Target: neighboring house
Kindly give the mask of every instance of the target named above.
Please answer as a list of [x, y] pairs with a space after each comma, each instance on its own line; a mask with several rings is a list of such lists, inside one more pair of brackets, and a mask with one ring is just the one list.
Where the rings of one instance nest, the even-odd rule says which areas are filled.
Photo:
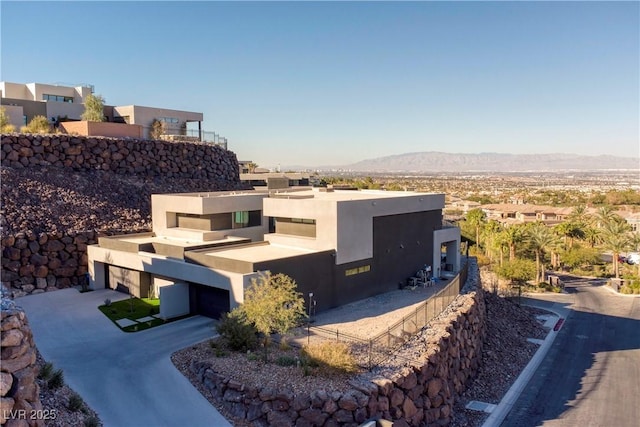
[[[153, 233], [104, 237], [88, 248], [91, 288], [119, 288], [138, 296], [156, 295], [160, 296], [160, 316], [167, 318], [193, 313], [216, 317], [243, 302], [244, 290], [260, 272], [284, 273], [295, 279], [306, 300], [311, 293], [316, 309], [320, 311], [398, 288], [425, 265], [433, 266], [433, 271], [440, 275], [445, 269], [454, 275], [460, 268], [460, 234], [458, 228], [442, 226], [443, 194], [373, 191], [340, 191], [301, 187], [296, 189], [152, 195]], [[446, 263], [441, 265], [442, 249], [446, 250]]]
[[[47, 117], [52, 123], [58, 118], [71, 121], [80, 121], [85, 108], [84, 104], [86, 97], [95, 91], [92, 85], [83, 85], [75, 87], [32, 83], [25, 84], [6, 82], [0, 82], [1, 105], [5, 107], [11, 123], [18, 129], [30, 122], [33, 117], [40, 115]], [[104, 105], [104, 115], [107, 122], [111, 122], [133, 124], [142, 126], [142, 138], [149, 138], [152, 124], [155, 119], [163, 123], [163, 135], [172, 136], [187, 136], [187, 123], [197, 123], [198, 130], [193, 132], [195, 140], [204, 140], [202, 128], [203, 113], [133, 105], [121, 106], [114, 106]]]
[[615, 213], [625, 220], [625, 221], [631, 228], [632, 232], [640, 232], [640, 212], [634, 212], [624, 209], [626, 210], [617, 210]]
[[310, 175], [305, 173], [293, 173], [295, 172], [283, 173], [268, 172], [266, 173], [240, 173], [240, 181], [244, 182], [254, 187], [265, 187], [271, 189], [304, 186], [310, 186]]
[[454, 199], [452, 199], [448, 204], [447, 208], [451, 209], [460, 210], [464, 214], [473, 209], [480, 208], [481, 204], [477, 202], [468, 200], [463, 200], [458, 198]]
[[505, 204], [489, 204], [480, 206], [487, 216], [487, 219], [493, 219], [506, 225], [522, 223], [541, 222], [551, 226], [565, 220], [567, 216], [571, 214], [574, 208], [560, 207], [556, 207], [528, 204], [515, 204], [507, 203]]

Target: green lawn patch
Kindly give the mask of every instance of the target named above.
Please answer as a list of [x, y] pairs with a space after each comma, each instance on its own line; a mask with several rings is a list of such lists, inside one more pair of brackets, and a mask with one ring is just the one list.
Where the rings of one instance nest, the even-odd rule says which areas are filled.
[[182, 316], [165, 320], [157, 318], [147, 321], [139, 322], [133, 325], [122, 328], [115, 322], [121, 319], [128, 319], [136, 321], [142, 318], [159, 314], [160, 299], [138, 298], [130, 298], [119, 301], [99, 306], [98, 309], [110, 319], [117, 326], [125, 332], [136, 332], [151, 328], [175, 321], [190, 317], [191, 315]]
[[[146, 317], [159, 314], [160, 299], [138, 298], [129, 298], [127, 299], [99, 306], [98, 309], [119, 327], [116, 322], [121, 319], [126, 319], [135, 320]], [[135, 332], [161, 325], [168, 322], [161, 319], [154, 319], [149, 321], [136, 324], [121, 329], [126, 332]]]

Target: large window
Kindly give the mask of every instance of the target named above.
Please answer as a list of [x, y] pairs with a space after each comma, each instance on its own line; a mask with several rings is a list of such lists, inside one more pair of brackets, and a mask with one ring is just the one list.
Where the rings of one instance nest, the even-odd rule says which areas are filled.
[[316, 220], [307, 218], [289, 218], [277, 217], [275, 220], [275, 233], [297, 236], [316, 238]]
[[64, 102], [69, 103], [73, 103], [74, 98], [72, 97], [56, 95], [47, 94], [43, 94], [43, 100], [46, 101]]
[[260, 210], [253, 211], [238, 211], [233, 213], [233, 229], [239, 228], [252, 227], [261, 225], [262, 215]]

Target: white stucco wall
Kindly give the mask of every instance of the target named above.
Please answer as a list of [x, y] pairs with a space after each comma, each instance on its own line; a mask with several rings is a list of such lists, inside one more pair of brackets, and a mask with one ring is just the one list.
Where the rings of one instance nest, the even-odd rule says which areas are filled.
[[[265, 240], [279, 244], [293, 245], [315, 250], [330, 250], [334, 248], [337, 252], [336, 263], [341, 264], [373, 257], [373, 217], [436, 210], [441, 210], [444, 206], [444, 194], [418, 194], [408, 195], [404, 192], [352, 192], [344, 191], [334, 196], [330, 194], [306, 199], [292, 199], [270, 198], [264, 200], [264, 215], [291, 218], [307, 218], [316, 220], [316, 239], [300, 237], [270, 234], [265, 236]], [[347, 199], [351, 195], [354, 199]]]
[[450, 227], [437, 230], [434, 231], [433, 248], [433, 269], [434, 275], [437, 275], [441, 264], [441, 246], [444, 244], [448, 245], [446, 253], [447, 259], [447, 263], [453, 265], [454, 272], [458, 272], [460, 269], [460, 229], [456, 227]]
[[148, 138], [151, 125], [154, 119], [158, 119], [162, 117], [178, 118], [178, 123], [172, 124], [167, 122], [167, 134], [178, 134], [180, 130], [182, 123], [189, 122], [203, 122], [203, 113], [178, 110], [140, 106], [136, 105], [129, 105], [127, 106], [120, 106], [114, 107], [114, 112], [121, 116], [129, 116], [130, 120], [129, 124], [138, 124], [143, 126], [144, 137]]
[[176, 213], [184, 213], [202, 215], [206, 214], [225, 213], [240, 211], [248, 211], [263, 210], [263, 198], [267, 197], [267, 193], [257, 193], [253, 194], [245, 193], [226, 192], [222, 193], [216, 193], [211, 197], [201, 197], [197, 195], [152, 195], [152, 217], [153, 231], [159, 236], [164, 236], [206, 241], [223, 239], [227, 236], [233, 236], [249, 238], [253, 241], [262, 241], [264, 234], [268, 232], [268, 221], [263, 212], [261, 226], [213, 231], [205, 231], [195, 230], [191, 231], [172, 229], [177, 226]]
[[168, 280], [154, 277], [153, 280], [152, 285], [158, 289], [157, 295], [159, 296], [160, 302], [160, 317], [165, 320], [190, 314], [189, 293], [189, 286], [185, 283]]
[[24, 111], [22, 106], [8, 105], [1, 105], [5, 110], [5, 112], [8, 117], [10, 123], [15, 126], [17, 132], [21, 129], [19, 128], [25, 124], [23, 119], [24, 115]]
[[102, 289], [106, 287], [104, 269], [104, 265], [112, 265], [145, 272], [178, 282], [189, 282], [229, 290], [230, 306], [233, 308], [243, 301], [244, 288], [251, 278], [251, 274], [243, 274], [217, 270], [175, 259], [144, 252], [132, 253], [102, 248], [97, 245], [91, 245], [87, 248], [89, 263], [90, 289]]
[[30, 100], [34, 100], [32, 95], [25, 84], [18, 83], [4, 82], [0, 82], [2, 93], [2, 98], [8, 98]]

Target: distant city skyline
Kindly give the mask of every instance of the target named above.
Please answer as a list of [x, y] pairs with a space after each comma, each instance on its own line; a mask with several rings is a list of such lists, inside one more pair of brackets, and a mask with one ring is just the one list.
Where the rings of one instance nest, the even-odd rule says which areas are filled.
[[634, 157], [640, 156], [640, 2], [136, 2], [1, 2], [0, 7], [0, 80], [23, 83], [92, 84], [111, 106], [132, 104], [204, 112], [203, 129], [225, 136], [239, 160], [251, 160], [263, 167], [346, 165], [367, 159], [412, 152], [435, 151], [454, 153], [498, 152], [519, 154], [564, 153]]

